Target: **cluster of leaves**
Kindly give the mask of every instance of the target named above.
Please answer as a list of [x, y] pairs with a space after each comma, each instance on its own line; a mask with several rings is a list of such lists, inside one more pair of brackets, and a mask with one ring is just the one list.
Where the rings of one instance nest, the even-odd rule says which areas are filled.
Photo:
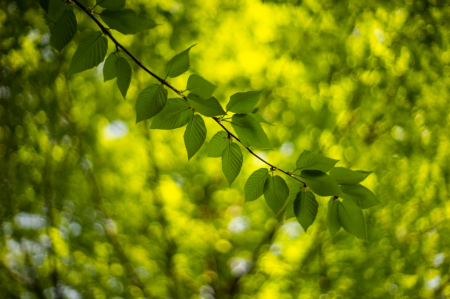
[[[142, 90], [136, 101], [136, 123], [152, 118], [150, 129], [170, 130], [186, 126], [184, 138], [188, 159], [192, 158], [204, 143], [207, 131], [203, 117], [212, 117], [226, 130], [215, 133], [209, 144], [208, 157], [222, 157], [222, 170], [230, 186], [239, 174], [243, 163], [243, 154], [237, 141], [247, 149], [253, 148], [271, 150], [272, 146], [260, 123], [270, 124], [260, 115], [255, 107], [262, 91], [241, 92], [232, 95], [224, 110], [213, 94], [217, 87], [200, 76], [193, 73], [188, 79], [186, 90], [176, 92], [178, 97], [168, 98], [165, 80], [157, 78], [162, 83], [151, 85]], [[305, 230], [314, 222], [319, 206], [314, 194], [321, 196], [331, 196], [328, 205], [328, 225], [332, 236], [342, 227], [362, 240], [367, 238], [364, 216], [362, 210], [378, 205], [378, 200], [372, 192], [360, 184], [371, 172], [351, 170], [334, 166], [338, 161], [305, 150], [298, 158], [295, 171], [285, 173], [303, 183], [293, 202], [288, 201], [289, 189], [283, 178], [274, 174], [275, 167], [258, 169], [249, 178], [245, 186], [245, 202], [252, 201], [264, 194], [265, 200], [275, 214], [282, 214], [287, 210], [287, 218], [295, 216]], [[118, 51], [119, 47], [106, 58], [108, 43], [104, 35], [107, 27], [101, 27], [102, 31], [95, 32], [80, 43], [73, 57], [67, 75], [72, 75], [95, 67], [105, 60], [103, 71], [105, 81], [117, 78], [117, 86], [125, 99], [131, 81], [132, 71], [127, 59]], [[123, 9], [126, 0], [97, 0], [97, 5], [105, 9], [99, 15], [106, 25], [124, 34], [133, 34], [156, 26], [155, 22], [128, 9]], [[56, 23], [52, 30], [51, 43], [60, 52], [72, 39], [77, 29], [76, 18], [69, 3], [61, 0], [49, 0], [46, 7], [42, 0], [41, 4], [48, 12], [51, 19]], [[190, 66], [189, 53], [191, 47], [173, 57], [165, 66], [166, 77], [175, 78], [188, 71]], [[238, 138], [223, 126], [223, 122], [230, 123]], [[187, 90], [189, 95], [183, 95]]]

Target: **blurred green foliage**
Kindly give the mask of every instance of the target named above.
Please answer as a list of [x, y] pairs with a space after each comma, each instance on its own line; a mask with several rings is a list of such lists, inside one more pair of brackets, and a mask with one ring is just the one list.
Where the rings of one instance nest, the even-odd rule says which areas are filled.
[[[156, 74], [163, 74], [166, 61], [194, 43], [199, 43], [191, 51], [191, 72], [169, 81], [182, 90], [190, 73], [197, 73], [218, 87], [214, 96], [224, 105], [233, 93], [265, 89], [258, 111], [275, 126], [263, 125], [275, 150], [258, 153], [282, 169], [294, 169], [297, 156], [306, 149], [340, 161], [336, 166], [375, 171], [362, 183], [377, 194], [383, 204], [365, 211], [369, 242], [364, 242], [341, 230], [331, 239], [325, 222], [328, 198], [319, 198], [319, 214], [306, 234], [295, 219], [279, 223], [263, 198], [244, 204], [244, 183], [251, 173], [264, 165], [246, 152], [242, 171], [230, 189], [222, 173], [220, 160], [207, 157], [206, 145], [188, 162], [183, 142], [183, 129], [168, 131], [148, 130], [150, 122], [135, 123], [134, 103], [142, 89], [157, 82], [132, 63], [133, 75], [125, 102], [113, 80], [103, 83], [102, 66], [67, 78], [70, 61], [80, 41], [99, 29], [83, 12], [74, 7], [79, 29], [73, 40], [60, 54], [49, 45], [52, 22], [35, 0], [0, 1], [0, 261], [0, 297], [6, 298], [304, 298], [445, 298], [450, 295], [448, 197], [450, 173], [449, 102], [450, 74], [450, 7], [448, 1], [312, 1], [205, 0], [179, 1], [128, 1], [126, 6], [152, 18], [160, 26], [132, 35], [113, 34]], [[210, 119], [206, 119], [208, 141], [220, 128]], [[293, 180], [288, 180], [291, 197], [298, 186]], [[87, 0], [83, 4], [95, 6]]]

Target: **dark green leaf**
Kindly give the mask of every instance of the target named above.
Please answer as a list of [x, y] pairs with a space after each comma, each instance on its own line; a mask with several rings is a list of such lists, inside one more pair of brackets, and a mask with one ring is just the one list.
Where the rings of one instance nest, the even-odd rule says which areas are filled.
[[266, 180], [269, 176], [268, 169], [264, 168], [261, 168], [252, 173], [246, 182], [244, 190], [245, 190], [245, 202], [247, 202], [255, 200], [260, 197], [263, 193], [265, 182]]
[[253, 117], [258, 123], [264, 123], [269, 125], [274, 126], [274, 125], [263, 118], [260, 114], [256, 113], [252, 113], [254, 112], [248, 114]]
[[251, 113], [259, 99], [260, 95], [262, 91], [248, 91], [250, 92], [237, 93], [231, 96], [230, 100], [226, 107], [227, 111], [229, 111], [240, 114], [244, 114]]
[[320, 171], [316, 170], [305, 170], [301, 172], [301, 177], [307, 184], [313, 192], [321, 196], [325, 196], [340, 195], [342, 192], [339, 187], [337, 183], [331, 177], [324, 173]]
[[127, 60], [123, 57], [119, 57], [116, 62], [117, 82], [118, 87], [125, 100], [126, 96], [126, 95], [131, 82], [131, 78], [132, 70], [130, 65]]
[[207, 99], [210, 98], [217, 87], [206, 80], [200, 76], [195, 74], [194, 74], [189, 77], [187, 84], [187, 90], [203, 99]]
[[49, 5], [49, 0], [39, 0], [39, 3], [42, 8], [48, 13]]
[[294, 212], [299, 222], [305, 231], [306, 232], [308, 228], [312, 225], [314, 221], [318, 211], [318, 204], [313, 193], [309, 191], [305, 191], [301, 190], [301, 191], [297, 193], [296, 198], [294, 202]]
[[204, 121], [200, 115], [196, 114], [192, 118], [188, 124], [184, 136], [185, 145], [187, 150], [188, 156], [188, 160], [190, 160], [201, 147], [206, 137], [206, 131], [207, 133], [206, 127]]
[[174, 78], [182, 74], [188, 70], [190, 66], [189, 57], [189, 52], [191, 48], [196, 45], [193, 45], [184, 51], [174, 56], [167, 64], [165, 68], [165, 72], [169, 77]]
[[284, 179], [277, 175], [275, 176], [269, 176], [265, 182], [264, 189], [263, 193], [266, 201], [269, 206], [276, 215], [284, 205], [289, 195], [289, 189]]
[[189, 103], [196, 111], [205, 116], [211, 117], [223, 115], [225, 114], [225, 112], [220, 104], [216, 98], [212, 97], [206, 100], [200, 98], [194, 94], [192, 94], [192, 93], [188, 95], [188, 101]]
[[313, 153], [309, 151], [305, 150], [299, 157], [296, 163], [296, 165], [297, 169], [306, 170], [319, 170], [323, 172], [327, 172], [334, 167], [334, 165], [339, 161], [337, 160], [331, 159], [323, 156], [319, 154]]
[[341, 196], [344, 200], [349, 199], [357, 204], [361, 209], [365, 209], [370, 208], [379, 204], [380, 203], [376, 196], [370, 190], [363, 186], [358, 184], [359, 185], [344, 185], [340, 187], [344, 194], [341, 194]]
[[222, 154], [225, 149], [230, 141], [228, 138], [228, 133], [224, 131], [218, 131], [212, 138], [209, 144], [208, 153], [208, 157], [222, 157]]
[[335, 201], [338, 202], [338, 210], [339, 220], [343, 228], [350, 233], [361, 239], [366, 240], [367, 238], [365, 222], [364, 216], [362, 210], [350, 199], [344, 199], [342, 203], [337, 200]]
[[169, 130], [182, 127], [188, 123], [193, 117], [193, 111], [189, 107], [186, 101], [180, 98], [172, 98], [167, 100], [167, 103], [161, 112], [155, 116], [150, 127], [152, 129], [156, 129]]
[[138, 32], [146, 29], [150, 29], [156, 27], [157, 25], [154, 21], [142, 15], [138, 15], [133, 11], [129, 9], [117, 11], [109, 10], [105, 10], [100, 13], [100, 16], [105, 23], [111, 28], [116, 30], [124, 34], [134, 34]]
[[295, 216], [294, 207], [294, 202], [292, 201], [289, 205], [286, 211], [286, 220], [290, 220], [289, 219], [297, 216]]
[[158, 114], [164, 107], [166, 104], [168, 91], [161, 85], [154, 84], [148, 87], [143, 90], [139, 96], [136, 102], [136, 123], [137, 123], [143, 120], [148, 119]]
[[71, 41], [77, 30], [77, 23], [75, 15], [71, 9], [67, 9], [63, 14], [58, 20], [52, 30], [51, 35], [50, 42], [56, 50], [60, 51]]
[[57, 22], [59, 19], [63, 14], [66, 9], [67, 3], [62, 0], [50, 0], [49, 3], [48, 10], [48, 14], [51, 20], [55, 22]]
[[343, 185], [352, 185], [357, 184], [361, 182], [367, 178], [367, 176], [371, 174], [373, 172], [367, 171], [357, 170], [353, 171], [349, 169], [341, 167], [335, 167], [330, 171], [330, 175], [338, 184]]
[[106, 59], [103, 68], [104, 82], [111, 80], [117, 77], [117, 67], [116, 69], [117, 54], [114, 52], [113, 51]]
[[272, 149], [272, 146], [267, 136], [261, 126], [253, 117], [246, 114], [235, 114], [232, 118], [232, 127], [236, 132], [239, 138], [244, 145], [248, 147], [253, 147], [263, 149]]
[[72, 59], [68, 72], [69, 76], [73, 74], [81, 72], [92, 68], [96, 66], [101, 63], [104, 59], [106, 55], [108, 44], [107, 40], [103, 35], [102, 37], [102, 32], [98, 31], [88, 37], [80, 43]]
[[102, 7], [103, 8], [108, 9], [113, 11], [122, 9], [125, 5], [125, 0], [97, 0], [96, 3], [98, 5]]
[[329, 200], [328, 205], [327, 218], [327, 222], [330, 233], [332, 237], [338, 232], [341, 227], [340, 221], [339, 220], [338, 209], [338, 205], [340, 204], [339, 200], [334, 200], [333, 197]]
[[228, 145], [222, 154], [222, 168], [223, 172], [229, 183], [230, 187], [238, 175], [241, 169], [243, 161], [243, 156], [240, 148], [238, 144], [229, 141]]

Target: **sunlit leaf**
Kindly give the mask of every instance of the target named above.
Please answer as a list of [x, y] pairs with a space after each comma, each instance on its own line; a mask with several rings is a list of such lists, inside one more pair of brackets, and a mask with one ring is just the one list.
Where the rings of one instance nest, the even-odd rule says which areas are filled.
[[106, 59], [103, 68], [104, 82], [111, 80], [117, 77], [117, 66], [116, 68], [117, 54], [114, 52], [113, 51]]
[[240, 114], [245, 114], [250, 113], [253, 111], [254, 107], [258, 101], [261, 93], [263, 91], [250, 91], [248, 92], [236, 93], [230, 97], [230, 100], [226, 107], [227, 111], [229, 111]]
[[187, 84], [187, 90], [203, 99], [207, 99], [210, 98], [217, 87], [200, 76], [195, 74], [194, 74], [189, 77]]
[[338, 184], [343, 185], [352, 185], [357, 184], [365, 180], [372, 172], [370, 171], [355, 170], [355, 171], [346, 168], [340, 167], [334, 167], [330, 172], [329, 174]]
[[68, 74], [69, 76], [73, 74], [81, 72], [92, 68], [96, 66], [101, 63], [104, 59], [106, 55], [108, 44], [107, 40], [103, 35], [102, 37], [102, 32], [98, 31], [88, 37], [80, 43], [72, 59], [69, 69]]
[[245, 202], [253, 201], [254, 200], [258, 198], [263, 194], [265, 182], [268, 177], [269, 177], [269, 173], [267, 168], [261, 168], [252, 173], [246, 182], [244, 190], [245, 190]]
[[168, 92], [162, 85], [155, 84], [148, 87], [143, 90], [139, 96], [136, 102], [136, 123], [137, 123], [143, 120], [148, 119], [158, 114], [164, 107], [166, 105]]
[[296, 163], [297, 169], [306, 170], [318, 170], [323, 172], [327, 172], [331, 170], [338, 161], [338, 160], [331, 159], [321, 155], [305, 150], [299, 157]]
[[212, 97], [208, 99], [202, 99], [192, 93], [188, 95], [188, 101], [189, 103], [196, 111], [205, 116], [211, 117], [223, 115], [225, 114], [225, 112], [220, 104], [216, 98]]
[[191, 119], [187, 126], [184, 136], [185, 145], [188, 155], [188, 160], [190, 160], [201, 147], [204, 142], [206, 135], [207, 130], [203, 119], [200, 115], [196, 114]]
[[67, 4], [65, 1], [61, 0], [49, 0], [48, 10], [48, 14], [50, 19], [56, 23], [63, 14], [66, 9]]
[[125, 5], [126, 0], [97, 0], [96, 3], [98, 5], [103, 8], [108, 9], [113, 11], [122, 9]]
[[257, 123], [264, 123], [269, 125], [274, 126], [274, 125], [263, 118], [260, 114], [256, 113], [252, 113], [254, 112], [248, 114], [253, 117], [257, 121], [259, 122]]
[[370, 190], [363, 186], [358, 184], [359, 185], [344, 185], [340, 187], [343, 192], [344, 193], [340, 195], [344, 200], [348, 198], [354, 202], [362, 209], [367, 209], [380, 204], [380, 203], [376, 196]]
[[306, 231], [312, 225], [314, 221], [318, 211], [318, 204], [313, 193], [309, 191], [305, 191], [301, 190], [301, 191], [297, 193], [294, 203], [294, 212], [298, 220], [302, 227]]
[[275, 176], [269, 176], [265, 182], [264, 189], [263, 193], [266, 201], [269, 206], [276, 215], [284, 205], [289, 195], [289, 189], [284, 179], [277, 175]]
[[63, 14], [58, 20], [52, 30], [51, 35], [50, 42], [56, 50], [60, 51], [71, 41], [77, 30], [77, 23], [75, 15], [71, 9], [67, 9]]
[[236, 132], [239, 138], [244, 145], [248, 147], [253, 147], [261, 149], [272, 149], [272, 146], [266, 134], [259, 123], [251, 116], [247, 114], [236, 114], [232, 116], [232, 121], [231, 123], [233, 128]]
[[222, 169], [225, 176], [231, 188], [231, 185], [239, 174], [242, 166], [243, 160], [243, 155], [240, 148], [238, 144], [229, 141], [228, 145], [222, 154]]
[[228, 138], [228, 133], [224, 131], [218, 131], [212, 138], [209, 144], [208, 151], [208, 156], [211, 157], [222, 157], [222, 154], [225, 149], [230, 141]]
[[178, 128], [182, 127], [188, 123], [193, 117], [193, 111], [189, 107], [186, 101], [180, 98], [172, 98], [168, 99], [166, 104], [161, 112], [155, 116], [149, 129], [156, 129], [169, 130]]
[[188, 70], [189, 70], [190, 65], [189, 56], [189, 52], [191, 48], [196, 45], [193, 45], [184, 51], [176, 55], [167, 63], [165, 68], [165, 72], [169, 77], [174, 78], [182, 74]]
[[340, 189], [338, 184], [332, 178], [326, 174], [320, 171], [316, 170], [305, 170], [301, 172], [300, 176], [306, 183], [310, 188], [313, 192], [321, 196], [327, 196], [338, 195], [342, 193]]
[[117, 82], [117, 84], [121, 93], [125, 100], [127, 92], [130, 85], [131, 81], [132, 70], [130, 65], [127, 60], [123, 57], [119, 57], [116, 62]]
[[107, 9], [101, 12], [100, 15], [101, 19], [111, 28], [116, 30], [124, 34], [134, 34], [138, 32], [146, 29], [150, 29], [156, 27], [157, 25], [154, 21], [150, 19], [145, 16], [136, 14], [135, 12], [129, 9], [115, 11]]
[[327, 223], [330, 233], [332, 237], [338, 232], [341, 227], [341, 225], [339, 219], [338, 210], [338, 206], [340, 203], [337, 199], [336, 201], [333, 197], [329, 200], [328, 204], [327, 219]]
[[361, 239], [366, 240], [367, 238], [366, 228], [364, 216], [362, 211], [352, 200], [347, 198], [343, 200], [343, 202], [336, 201], [338, 205], [338, 210], [339, 220], [343, 228], [350, 233]]

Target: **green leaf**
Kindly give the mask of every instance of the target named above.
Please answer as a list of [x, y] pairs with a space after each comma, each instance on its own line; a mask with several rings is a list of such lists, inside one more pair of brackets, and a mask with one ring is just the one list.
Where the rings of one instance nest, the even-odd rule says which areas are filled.
[[186, 101], [180, 98], [172, 98], [167, 100], [167, 103], [161, 112], [155, 116], [149, 129], [156, 129], [169, 130], [178, 128], [182, 127], [188, 123], [192, 119], [193, 115], [193, 111], [189, 107]]
[[169, 77], [174, 78], [182, 74], [188, 70], [190, 66], [189, 57], [189, 52], [191, 48], [196, 45], [193, 45], [184, 51], [174, 56], [167, 64], [165, 68], [165, 72]]
[[187, 90], [203, 99], [207, 99], [210, 98], [217, 87], [200, 76], [195, 74], [194, 74], [189, 77], [187, 84]]
[[303, 170], [300, 175], [301, 177], [307, 184], [313, 192], [321, 196], [325, 196], [340, 195], [342, 192], [339, 187], [337, 183], [331, 177], [324, 173], [320, 171], [316, 170]]
[[104, 82], [111, 80], [117, 77], [117, 67], [116, 69], [117, 54], [114, 52], [113, 51], [106, 59], [103, 68]]
[[96, 66], [101, 63], [104, 59], [106, 55], [108, 44], [107, 40], [103, 35], [102, 37], [102, 32], [98, 31], [88, 37], [80, 43], [72, 59], [69, 69], [68, 74], [69, 76], [92, 68]]
[[246, 182], [244, 190], [245, 190], [245, 202], [247, 202], [255, 200], [260, 197], [263, 193], [265, 182], [266, 180], [269, 176], [268, 169], [266, 168], [261, 168], [252, 173]]
[[246, 147], [250, 147], [250, 146], [261, 149], [272, 149], [272, 146], [267, 136], [261, 126], [253, 117], [246, 114], [235, 114], [232, 118], [232, 126], [241, 141]]
[[349, 169], [341, 167], [335, 167], [331, 170], [329, 175], [339, 184], [342, 185], [352, 185], [357, 184], [361, 182], [366, 179], [368, 175], [369, 175], [373, 172], [369, 171], [367, 171], [357, 170], [353, 171]]
[[297, 169], [306, 170], [319, 170], [323, 172], [327, 172], [334, 167], [334, 165], [339, 161], [337, 160], [331, 159], [323, 156], [319, 154], [313, 153], [309, 151], [305, 150], [299, 157], [296, 163], [296, 165]]
[[308, 228], [312, 225], [314, 221], [318, 211], [318, 204], [313, 193], [309, 191], [305, 191], [301, 190], [301, 191], [297, 193], [296, 198], [294, 202], [294, 212], [299, 222], [303, 228], [306, 233]]
[[71, 41], [77, 30], [77, 23], [75, 15], [71, 9], [67, 9], [63, 14], [58, 20], [52, 30], [51, 35], [50, 42], [56, 50], [60, 51]]
[[240, 114], [244, 114], [251, 113], [259, 99], [260, 95], [262, 91], [248, 91], [250, 92], [237, 93], [231, 96], [229, 102], [226, 107], [227, 111], [229, 111]]
[[206, 131], [207, 133], [206, 127], [204, 121], [200, 115], [196, 114], [191, 119], [187, 126], [184, 136], [185, 145], [187, 150], [188, 156], [188, 160], [190, 160], [201, 147], [206, 137]]
[[270, 176], [266, 181], [264, 187], [264, 191], [263, 191], [265, 199], [267, 203], [276, 215], [284, 205], [289, 195], [289, 189], [284, 179], [277, 175], [275, 176]]
[[63, 14], [66, 9], [67, 3], [62, 0], [50, 0], [49, 3], [48, 8], [48, 12], [49, 18], [56, 23]]
[[230, 187], [238, 175], [241, 169], [243, 161], [243, 155], [240, 148], [238, 144], [228, 141], [228, 145], [222, 154], [222, 168], [223, 172], [229, 183]]
[[380, 203], [376, 196], [370, 190], [363, 186], [358, 184], [359, 185], [345, 185], [341, 186], [341, 190], [345, 193], [340, 195], [344, 200], [349, 199], [354, 202], [362, 209], [367, 209], [380, 204]]
[[102, 7], [103, 8], [108, 9], [113, 11], [122, 9], [125, 5], [126, 0], [97, 0], [96, 3], [98, 5]]
[[228, 133], [224, 131], [218, 131], [212, 138], [209, 144], [208, 151], [208, 157], [222, 157], [223, 152], [227, 147], [230, 140], [228, 138]]
[[39, 0], [39, 3], [42, 8], [48, 13], [49, 5], [49, 0]]
[[297, 216], [295, 216], [294, 207], [294, 202], [291, 202], [286, 210], [286, 220], [290, 220], [289, 219]]
[[260, 114], [256, 113], [252, 113], [254, 112], [248, 114], [253, 117], [258, 123], [264, 123], [269, 125], [274, 126], [274, 125], [263, 118]]
[[338, 206], [341, 202], [339, 200], [335, 200], [332, 196], [328, 203], [327, 220], [327, 222], [328, 226], [331, 237], [332, 237], [338, 232], [341, 227], [341, 224], [339, 220], [338, 210]]
[[188, 96], [188, 102], [196, 111], [205, 116], [210, 117], [218, 116], [226, 114], [225, 113], [225, 112], [220, 104], [216, 98], [212, 97], [206, 100], [202, 99], [194, 94], [190, 93]]
[[146, 29], [150, 29], [156, 27], [157, 25], [154, 21], [150, 19], [145, 16], [136, 14], [135, 12], [129, 9], [122, 10], [118, 11], [108, 10], [101, 11], [100, 16], [105, 23], [111, 28], [116, 30], [126, 35], [133, 34]]
[[343, 228], [350, 233], [363, 240], [367, 240], [366, 228], [364, 216], [362, 211], [353, 201], [348, 199], [344, 199], [342, 203], [336, 200], [338, 203], [338, 210], [339, 220]]
[[155, 84], [148, 87], [143, 90], [139, 96], [136, 102], [136, 123], [137, 123], [143, 120], [148, 119], [158, 114], [164, 107], [166, 105], [168, 92], [162, 85]]
[[126, 99], [126, 95], [131, 82], [132, 69], [126, 58], [122, 57], [119, 57], [116, 62], [117, 81], [117, 85], [124, 99]]

